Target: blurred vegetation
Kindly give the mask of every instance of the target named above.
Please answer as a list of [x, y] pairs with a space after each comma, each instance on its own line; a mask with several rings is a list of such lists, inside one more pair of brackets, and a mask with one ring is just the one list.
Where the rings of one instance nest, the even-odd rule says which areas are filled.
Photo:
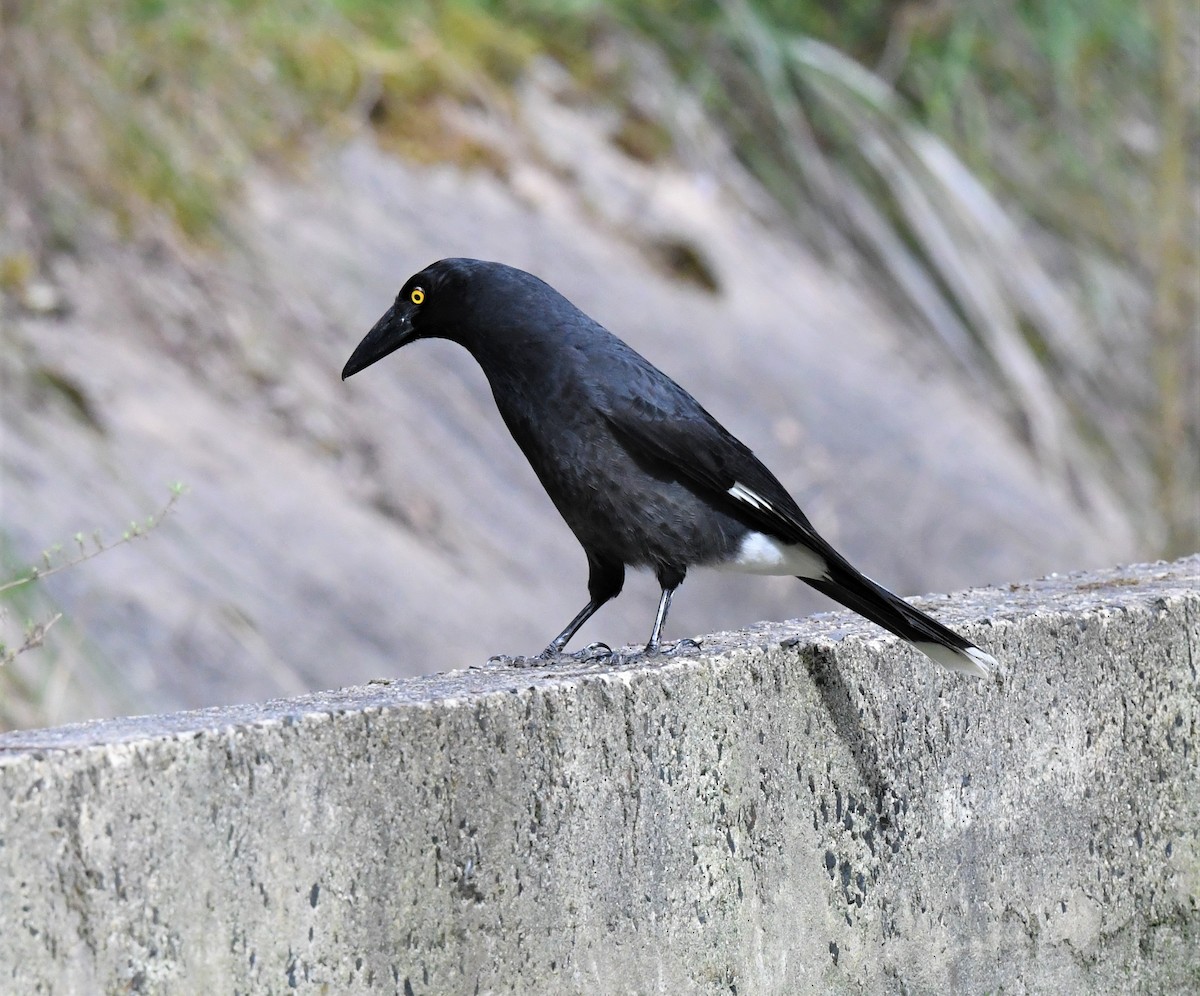
[[[511, 111], [513, 85], [531, 58], [546, 53], [563, 63], [597, 100], [622, 101], [621, 85], [591, 57], [598, 39], [622, 32], [653, 44], [700, 97], [742, 161], [778, 202], [800, 236], [838, 265], [854, 265], [893, 296], [957, 363], [981, 398], [1003, 411], [1048, 468], [1097, 510], [1115, 490], [1125, 514], [1136, 518], [1150, 549], [1173, 555], [1200, 547], [1197, 296], [1200, 27], [1194, 7], [1179, 0], [1132, 4], [1117, 0], [851, 0], [839, 6], [813, 0], [457, 0], [0, 0], [0, 151], [5, 184], [37, 208], [0, 235], [0, 278], [9, 289], [26, 280], [43, 254], [69, 248], [80, 214], [100, 208], [127, 234], [155, 210], [199, 243], [217, 238], [249, 163], [299, 168], [312, 141], [370, 127], [384, 146], [420, 161], [446, 160], [504, 173], [498, 153], [443, 122], [447, 106], [464, 104]], [[673, 124], [629, 115], [616, 140], [639, 159], [669, 154]]]
[[[53, 642], [67, 630], [66, 640], [79, 644], [87, 638], [67, 621], [52, 637], [47, 635], [64, 617], [39, 582], [53, 575], [76, 569], [96, 557], [150, 535], [172, 513], [187, 489], [182, 483], [170, 486], [170, 496], [157, 513], [130, 523], [117, 540], [106, 540], [98, 529], [87, 535], [78, 532], [66, 546], [60, 543], [44, 550], [37, 564], [21, 564], [0, 531], [0, 579], [0, 612], [0, 732], [42, 726], [61, 721], [62, 715], [80, 712], [84, 703], [92, 710], [119, 714], [128, 712], [139, 700], [127, 677], [114, 673], [93, 654], [87, 655], [88, 667], [78, 667], [79, 655], [57, 654]], [[25, 656], [46, 646], [45, 655], [34, 661]]]
[[[536, 46], [525, 34], [468, 5], [395, 4], [374, 0], [115, 0], [2, 0], [0, 51], [19, 120], [10, 144], [35, 132], [42, 140], [39, 165], [55, 165], [74, 179], [92, 207], [104, 207], [124, 231], [130, 231], [147, 203], [164, 210], [184, 234], [203, 241], [218, 228], [249, 162], [256, 157], [284, 165], [295, 160], [318, 129], [340, 129], [365, 116], [399, 152], [421, 159], [470, 158], [469, 150], [445, 146], [431, 104], [497, 94], [513, 80]], [[71, 218], [82, 206], [69, 201], [74, 190], [40, 190], [58, 238], [68, 243]], [[38, 169], [27, 165], [25, 180], [36, 189]]]

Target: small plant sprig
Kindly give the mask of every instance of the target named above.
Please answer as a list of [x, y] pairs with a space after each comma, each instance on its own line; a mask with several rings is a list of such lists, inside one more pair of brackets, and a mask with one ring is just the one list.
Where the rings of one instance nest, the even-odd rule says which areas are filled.
[[[73, 537], [76, 551], [64, 560], [62, 543], [43, 551], [40, 564], [32, 566], [21, 576], [0, 584], [0, 593], [24, 586], [77, 566], [99, 555], [136, 539], [143, 538], [160, 525], [173, 511], [180, 498], [186, 493], [186, 486], [177, 482], [170, 486], [170, 497], [160, 510], [141, 521], [132, 521], [119, 539], [107, 544], [98, 529], [88, 536], [80, 532]], [[63, 616], [60, 611], [39, 622], [30, 621], [26, 625], [22, 644], [10, 648], [0, 639], [0, 668], [8, 666], [20, 655], [42, 645], [48, 632]]]
[[62, 618], [62, 612], [56, 612], [50, 617], [39, 622], [29, 622], [26, 627], [22, 643], [16, 647], [10, 648], [0, 640], [0, 669], [8, 666], [19, 656], [42, 645], [46, 635], [52, 626]]

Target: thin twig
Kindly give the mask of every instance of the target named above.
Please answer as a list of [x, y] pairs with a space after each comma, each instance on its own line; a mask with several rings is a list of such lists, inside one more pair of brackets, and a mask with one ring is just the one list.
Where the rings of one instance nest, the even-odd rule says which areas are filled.
[[[166, 519], [186, 490], [183, 485], [173, 485], [170, 498], [158, 513], [147, 518], [144, 524], [131, 523], [131, 528], [118, 540], [106, 546], [100, 539], [98, 533], [92, 535], [96, 545], [94, 550], [83, 549], [81, 553], [70, 559], [59, 564], [43, 568], [31, 567], [27, 574], [0, 585], [0, 593], [40, 580], [81, 564], [101, 554], [138, 538], [144, 537]], [[84, 542], [81, 532], [74, 538], [82, 550]], [[49, 563], [51, 553], [45, 552], [42, 557]]]

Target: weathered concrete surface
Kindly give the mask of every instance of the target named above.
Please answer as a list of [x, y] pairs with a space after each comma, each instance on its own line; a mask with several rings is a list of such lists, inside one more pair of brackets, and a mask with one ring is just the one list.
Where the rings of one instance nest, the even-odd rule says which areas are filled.
[[696, 657], [607, 667], [491, 668], [237, 708], [0, 736], [0, 991], [18, 993], [712, 993], [1180, 992], [1200, 989], [1200, 700], [1200, 557], [1187, 560], [971, 593], [933, 606], [1001, 658], [1005, 674], [987, 684], [933, 671], [922, 658], [842, 614], [710, 638]]

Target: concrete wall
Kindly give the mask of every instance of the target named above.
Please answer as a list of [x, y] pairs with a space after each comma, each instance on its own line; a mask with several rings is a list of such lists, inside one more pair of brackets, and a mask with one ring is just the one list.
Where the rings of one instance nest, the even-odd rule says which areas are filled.
[[1200, 695], [1200, 557], [1186, 560], [983, 591], [931, 603], [1003, 661], [1004, 675], [986, 684], [933, 670], [924, 659], [843, 614], [714, 637], [689, 658], [610, 667], [490, 668], [241, 707], [0, 736], [0, 993], [718, 993], [1179, 992], [1200, 990]]

